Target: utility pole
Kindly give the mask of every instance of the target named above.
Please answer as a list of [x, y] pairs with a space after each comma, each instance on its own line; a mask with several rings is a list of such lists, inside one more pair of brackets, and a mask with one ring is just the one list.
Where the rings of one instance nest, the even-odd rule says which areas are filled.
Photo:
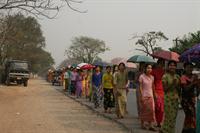
[[175, 43], [175, 47], [179, 46], [178, 45], [178, 41], [179, 43], [180, 41], [178, 37], [173, 40]]

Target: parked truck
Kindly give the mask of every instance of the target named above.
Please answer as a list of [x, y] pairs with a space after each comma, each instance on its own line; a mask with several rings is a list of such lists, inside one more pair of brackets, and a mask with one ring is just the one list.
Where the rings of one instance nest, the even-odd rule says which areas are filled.
[[9, 86], [12, 83], [22, 84], [26, 87], [28, 84], [29, 76], [30, 78], [29, 63], [27, 61], [17, 60], [10, 60], [5, 63], [5, 69], [4, 78], [5, 84]]

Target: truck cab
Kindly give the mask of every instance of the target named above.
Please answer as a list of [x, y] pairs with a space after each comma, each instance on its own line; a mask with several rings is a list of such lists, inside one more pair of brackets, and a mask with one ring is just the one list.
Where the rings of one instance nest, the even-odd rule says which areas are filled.
[[5, 81], [6, 85], [10, 86], [11, 82], [19, 84], [23, 84], [26, 87], [28, 85], [29, 75], [30, 77], [29, 70], [29, 63], [27, 61], [15, 60], [10, 60], [6, 62], [5, 67]]

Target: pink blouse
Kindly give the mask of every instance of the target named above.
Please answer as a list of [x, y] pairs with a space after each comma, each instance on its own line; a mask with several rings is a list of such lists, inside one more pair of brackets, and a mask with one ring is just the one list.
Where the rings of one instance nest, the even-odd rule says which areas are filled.
[[152, 86], [154, 82], [154, 78], [151, 74], [150, 77], [144, 74], [141, 74], [139, 78], [140, 85], [141, 83], [142, 85], [142, 96], [145, 97], [153, 97], [153, 86]]

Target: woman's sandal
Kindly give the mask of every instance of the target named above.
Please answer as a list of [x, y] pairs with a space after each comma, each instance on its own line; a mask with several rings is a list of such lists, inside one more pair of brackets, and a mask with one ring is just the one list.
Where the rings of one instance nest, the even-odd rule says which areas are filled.
[[150, 128], [149, 126], [149, 130], [152, 131], [158, 131], [156, 128], [151, 126]]
[[146, 126], [141, 126], [141, 129], [148, 130], [148, 127]]

